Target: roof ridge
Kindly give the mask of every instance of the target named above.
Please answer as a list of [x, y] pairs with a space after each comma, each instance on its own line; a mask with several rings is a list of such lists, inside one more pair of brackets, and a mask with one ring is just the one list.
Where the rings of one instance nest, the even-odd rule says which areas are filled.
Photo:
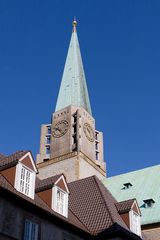
[[[29, 150], [19, 150], [21, 151], [17, 151], [5, 157], [6, 158], [11, 158], [12, 156], [24, 153], [24, 155], [29, 152], [32, 152]], [[16, 159], [15, 158], [15, 160], [16, 160]]]
[[53, 176], [42, 179], [41, 179], [37, 177], [38, 180], [41, 181], [49, 180], [50, 179], [63, 175], [63, 173], [61, 174], [57, 174]]
[[116, 175], [108, 177], [107, 177], [102, 181], [106, 181], [104, 180], [117, 177], [124, 175], [128, 175], [135, 172], [140, 172], [146, 170], [148, 170], [150, 168], [160, 167], [160, 164], [156, 164], [158, 165], [153, 165], [148, 167], [140, 168], [142, 169], [134, 170], [129, 172], [123, 173]]
[[137, 198], [133, 198], [129, 199], [120, 201], [117, 201], [116, 205], [117, 204], [128, 201], [135, 201], [136, 199]]
[[15, 165], [20, 159], [28, 153], [30, 152], [31, 153], [30, 151], [19, 151], [17, 152], [16, 152], [10, 155], [5, 157], [6, 158], [1, 159], [0, 164], [0, 168], [1, 170], [7, 168], [8, 168]]
[[[97, 177], [98, 176], [94, 176], [94, 178], [98, 186], [98, 188], [105, 202], [105, 204], [109, 212], [113, 223], [116, 223], [126, 229], [129, 230], [127, 226], [119, 214], [115, 205], [115, 203], [117, 203], [117, 200], [115, 199], [111, 193], [103, 184]], [[111, 204], [113, 204], [113, 207], [116, 209], [113, 209], [119, 218], [119, 220], [121, 220], [122, 224], [122, 226], [119, 222], [119, 221], [117, 221], [114, 215], [114, 212], [112, 215], [112, 210], [111, 210], [109, 205], [104, 195], [103, 190], [104, 190], [105, 191], [109, 194], [109, 196]], [[103, 189], [102, 191], [102, 187]], [[115, 202], [113, 202], [114, 200]]]
[[69, 208], [69, 210], [74, 216], [74, 218], [75, 216], [77, 220], [83, 225], [87, 232], [91, 234], [89, 230], [85, 224], [81, 221], [73, 211]]
[[102, 192], [100, 188], [99, 182], [96, 180], [100, 180], [94, 175], [93, 177], [94, 177], [95, 182], [98, 187], [98, 189], [100, 193], [103, 198], [105, 204], [110, 214], [110, 218], [111, 217], [113, 224], [114, 222], [110, 209], [109, 210], [108, 205], [105, 198], [103, 193]]
[[35, 192], [39, 192], [43, 191], [52, 187], [58, 179], [62, 176], [65, 176], [62, 174], [57, 174], [57, 175], [43, 179], [39, 179], [37, 176], [36, 181]]
[[86, 178], [76, 180], [68, 183], [69, 184], [76, 183], [77, 182], [86, 181], [86, 179], [90, 179], [94, 178], [95, 175], [91, 175], [93, 176], [85, 177]]

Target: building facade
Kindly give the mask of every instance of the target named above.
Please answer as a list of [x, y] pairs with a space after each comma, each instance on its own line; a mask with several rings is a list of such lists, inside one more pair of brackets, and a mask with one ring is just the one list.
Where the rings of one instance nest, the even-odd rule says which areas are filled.
[[[134, 219], [134, 214], [140, 219], [140, 213], [139, 208], [135, 200], [117, 202], [110, 193], [96, 176], [89, 177], [69, 183], [66, 180], [65, 176], [61, 174], [40, 180], [36, 175], [37, 173], [37, 168], [30, 152], [19, 151], [9, 156], [2, 156], [0, 160], [0, 240], [51, 240], [55, 239], [60, 240], [85, 240], [89, 239], [98, 240], [98, 239], [121, 240], [129, 239], [134, 240], [140, 240], [141, 236], [140, 223]], [[130, 215], [132, 215], [132, 222], [128, 221]]]
[[31, 152], [25, 151], [20, 151], [8, 156], [0, 155], [0, 240], [7, 240], [77, 240], [140, 240], [144, 237], [141, 231], [141, 227], [140, 222], [141, 212], [136, 199], [129, 199], [122, 201], [117, 201], [108, 190], [101, 182], [106, 176], [106, 166], [103, 156], [103, 133], [97, 130], [96, 131], [95, 120], [92, 115], [86, 81], [81, 57], [76, 28], [77, 22], [74, 20], [72, 34], [55, 111], [52, 115], [51, 123], [42, 125], [41, 129], [40, 146], [40, 150], [35, 163], [32, 156]]
[[[106, 164], [103, 158], [103, 133], [96, 130], [95, 119], [93, 118], [91, 108], [85, 75], [81, 56], [76, 27], [77, 24], [75, 20], [73, 23], [73, 30], [70, 43], [65, 65], [60, 88], [56, 105], [55, 111], [52, 115], [52, 119], [50, 124], [41, 125], [40, 153], [37, 156], [37, 165], [39, 172], [39, 176], [42, 180], [47, 176], [51, 176], [55, 174], [63, 172], [66, 176], [68, 182], [70, 182], [90, 176], [95, 175], [99, 178], [112, 193], [118, 202], [129, 200], [130, 198], [137, 199], [140, 209], [142, 230], [148, 240], [160, 240], [160, 218], [158, 213], [159, 204], [157, 197], [158, 192], [156, 185], [159, 174], [157, 170], [158, 166], [152, 167], [154, 168], [145, 169], [110, 178], [106, 178]], [[132, 217], [128, 218], [123, 212], [125, 221], [131, 221]]]
[[107, 178], [103, 180], [104, 185], [109, 189], [117, 201], [122, 201], [126, 200], [130, 198], [136, 198], [141, 212], [141, 226], [142, 230], [146, 236], [146, 239], [151, 240], [160, 240], [160, 206], [159, 199], [160, 193], [159, 189], [158, 184], [160, 177], [160, 165], [154, 166], [135, 171]]

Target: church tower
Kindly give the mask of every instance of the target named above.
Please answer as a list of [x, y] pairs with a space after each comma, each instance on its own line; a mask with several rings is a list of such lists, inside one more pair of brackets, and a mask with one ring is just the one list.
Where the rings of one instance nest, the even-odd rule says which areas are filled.
[[92, 115], [89, 97], [81, 55], [76, 28], [77, 23], [74, 19], [73, 24], [73, 29], [63, 74], [55, 111], [52, 115], [51, 122], [50, 124], [43, 124], [41, 127], [40, 148], [40, 152], [37, 156], [37, 165], [39, 172], [39, 178], [43, 179], [60, 173], [64, 173], [68, 182], [74, 181], [80, 179], [93, 175], [95, 175], [102, 180], [106, 175], [106, 165], [103, 156], [103, 136], [102, 132], [97, 131], [95, 127], [95, 120]]

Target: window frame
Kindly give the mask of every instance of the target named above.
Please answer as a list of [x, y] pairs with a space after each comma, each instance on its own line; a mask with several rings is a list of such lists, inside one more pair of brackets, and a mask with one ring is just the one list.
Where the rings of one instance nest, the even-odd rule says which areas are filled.
[[[29, 197], [33, 199], [34, 199], [35, 189], [35, 181], [36, 173], [32, 170], [23, 164], [19, 162], [16, 166], [16, 171], [15, 182], [15, 186], [14, 186], [16, 190]], [[21, 175], [23, 174], [22, 172], [24, 168], [24, 176]], [[28, 181], [28, 177], [29, 177], [29, 183]], [[29, 172], [29, 176], [26, 176], [28, 175], [28, 174]]]
[[36, 223], [28, 219], [25, 219], [24, 232], [23, 240], [38, 240], [38, 231], [39, 225]]
[[[63, 190], [57, 186], [54, 186], [52, 189], [52, 209], [56, 212], [62, 215], [67, 218], [68, 216], [68, 193]], [[58, 190], [62, 195], [63, 193], [63, 209], [61, 212], [57, 207], [58, 201], [57, 203], [58, 194]]]
[[[140, 236], [141, 236], [141, 229], [140, 216], [139, 214], [132, 210], [129, 212], [130, 226], [130, 230], [136, 234]], [[136, 215], [136, 219], [135, 217]]]

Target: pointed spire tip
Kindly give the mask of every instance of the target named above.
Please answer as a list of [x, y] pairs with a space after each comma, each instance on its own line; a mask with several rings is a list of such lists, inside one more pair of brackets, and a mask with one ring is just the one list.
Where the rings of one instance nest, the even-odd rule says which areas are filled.
[[73, 29], [73, 33], [74, 31], [75, 33], [77, 24], [76, 17], [74, 17], [74, 21], [72, 23]]

